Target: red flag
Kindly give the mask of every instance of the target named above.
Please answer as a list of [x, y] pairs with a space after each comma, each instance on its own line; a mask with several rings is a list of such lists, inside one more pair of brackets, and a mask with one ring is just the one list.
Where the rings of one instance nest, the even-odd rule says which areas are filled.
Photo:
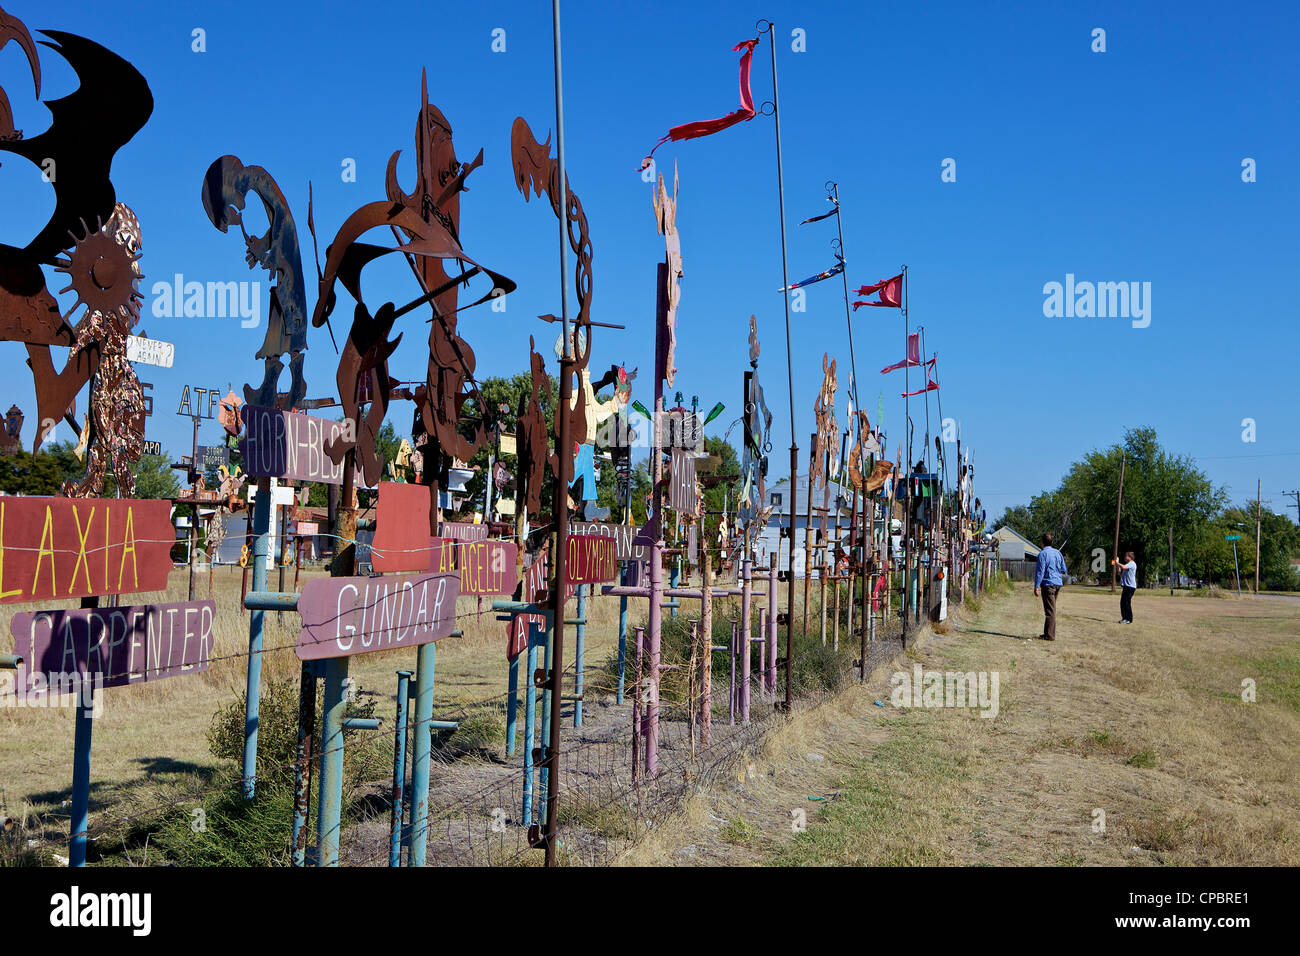
[[733, 52], [744, 49], [740, 61], [740, 108], [725, 116], [710, 120], [696, 121], [672, 127], [664, 138], [660, 140], [643, 161], [641, 167], [642, 171], [651, 165], [653, 152], [669, 140], [676, 141], [706, 136], [723, 130], [740, 122], [752, 119], [756, 113], [750, 88], [750, 75], [752, 52], [760, 39], [756, 38], [739, 43], [733, 48]]
[[881, 373], [884, 374], [900, 368], [909, 367], [917, 367], [922, 364], [919, 355], [919, 333], [913, 333], [908, 335], [907, 354], [907, 358], [893, 365], [881, 369]]
[[902, 393], [902, 397], [910, 397], [934, 390], [938, 390], [940, 386], [933, 379], [929, 379], [926, 387], [915, 391]]
[[894, 277], [880, 281], [875, 284], [859, 288], [855, 294], [862, 296], [868, 296], [879, 292], [880, 301], [857, 301], [853, 303], [854, 311], [861, 306], [888, 307], [902, 308], [902, 285], [903, 273]]

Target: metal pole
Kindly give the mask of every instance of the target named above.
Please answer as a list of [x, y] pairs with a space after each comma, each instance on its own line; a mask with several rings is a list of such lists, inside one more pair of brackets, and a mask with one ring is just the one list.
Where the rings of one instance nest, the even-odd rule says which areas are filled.
[[712, 591], [713, 579], [711, 550], [705, 545], [703, 549], [701, 604], [701, 622], [700, 627], [702, 636], [701, 685], [700, 705], [701, 743], [705, 747], [709, 746], [711, 737], [711, 685], [713, 646], [713, 608]]
[[742, 584], [740, 634], [737, 650], [741, 656], [738, 698], [740, 722], [747, 725], [750, 721], [751, 640], [751, 595], [752, 589], [750, 560], [747, 555], [742, 558]]
[[904, 555], [901, 596], [902, 645], [907, 647], [907, 623], [911, 609], [911, 568], [914, 551], [911, 541], [912, 527], [912, 503], [910, 474], [913, 466], [912, 425], [910, 414], [910, 396], [906, 396], [910, 389], [910, 322], [907, 267], [903, 265], [903, 286], [904, 290], [903, 315], [905, 324], [905, 429], [907, 448], [902, 477], [905, 491], [904, 504], [905, 511], [903, 535]]
[[[94, 688], [87, 674], [82, 673], [78, 685], [78, 703], [75, 709], [73, 776], [70, 812], [69, 837], [69, 867], [78, 868], [85, 866], [87, 853], [88, 812], [91, 752], [93, 733]], [[100, 602], [98, 596], [81, 599], [81, 608], [97, 608]], [[34, 672], [40, 665], [34, 662], [31, 667]]]
[[341, 819], [344, 736], [343, 724], [346, 707], [344, 683], [348, 675], [349, 657], [338, 657], [325, 660], [325, 695], [322, 727], [321, 762], [317, 835], [317, 866], [337, 867]]
[[[568, 309], [567, 285], [568, 191], [566, 166], [563, 97], [560, 0], [552, 0], [554, 77], [556, 111], [559, 253], [563, 354], [559, 387], [559, 425], [557, 431], [558, 470], [553, 511], [556, 530], [555, 540], [553, 610], [550, 626], [554, 636], [548, 643], [548, 676], [550, 697], [558, 708], [563, 657], [564, 612], [568, 526], [568, 487], [572, 474], [569, 409], [572, 392], [572, 369], [574, 354]], [[543, 765], [547, 780], [547, 792], [544, 845], [545, 866], [556, 866], [556, 844], [559, 777], [557, 763], [561, 739], [559, 719], [550, 721], [550, 732]]]
[[845, 261], [846, 266], [841, 272], [844, 289], [844, 302], [850, 352], [852, 395], [854, 408], [860, 411], [862, 407], [858, 399], [856, 366], [854, 348], [851, 317], [850, 294], [843, 238], [842, 220], [843, 212], [839, 202], [838, 189], [838, 183], [829, 182], [837, 209], [836, 219], [841, 260]]
[[634, 631], [634, 693], [632, 715], [632, 748], [631, 775], [634, 782], [638, 777], [641, 747], [639, 742], [643, 732], [642, 702], [645, 694], [642, 686], [643, 672], [644, 627], [636, 627]]
[[795, 416], [790, 318], [790, 300], [784, 202], [783, 169], [779, 109], [779, 89], [776, 64], [774, 24], [770, 21], [759, 21], [767, 24], [766, 30], [758, 30], [768, 34], [772, 69], [773, 109], [778, 187], [778, 197], [782, 259], [782, 291], [785, 321], [791, 438], [790, 463], [789, 546], [787, 569], [787, 587], [785, 679], [786, 683], [784, 709], [789, 710], [792, 704], [793, 631], [795, 600], [794, 556], [797, 513], [798, 448], [795, 436]]
[[544, 633], [544, 643], [541, 653], [543, 674], [548, 675], [542, 688], [541, 703], [541, 728], [539, 756], [535, 761], [539, 769], [539, 789], [538, 812], [539, 819], [549, 821], [548, 810], [548, 799], [551, 795], [549, 789], [552, 776], [547, 758], [547, 745], [551, 737], [551, 730], [559, 726], [560, 720], [557, 711], [560, 705], [558, 696], [555, 692], [555, 686], [551, 680], [555, 626], [548, 626]]
[[[616, 701], [618, 705], [624, 704], [626, 657], [627, 629], [627, 617], [628, 599], [626, 595], [620, 595], [619, 600], [617, 680]], [[626, 564], [620, 570], [620, 585], [626, 586], [628, 581], [628, 568]]]
[[542, 628], [534, 622], [528, 625], [526, 661], [528, 679], [525, 700], [524, 760], [522, 824], [526, 826], [531, 825], [533, 809], [534, 756], [536, 740], [537, 686], [534, 677], [537, 666], [537, 649], [541, 638]]
[[[829, 515], [829, 476], [825, 473], [830, 463], [825, 460], [827, 456], [823, 452], [823, 503], [821, 516], [820, 545], [818, 550], [820, 635], [822, 646], [827, 644], [826, 627], [826, 596], [827, 574], [826, 560], [829, 548], [829, 540], [827, 535]], [[838, 650], [838, 640], [834, 647]]]
[[777, 554], [769, 555], [767, 603], [767, 628], [768, 650], [766, 682], [766, 688], [769, 693], [775, 694], [777, 685], [777, 659], [778, 591]]
[[1236, 580], [1237, 597], [1241, 596], [1240, 578], [1238, 560], [1237, 547], [1235, 539], [1233, 542], [1234, 562], [1234, 572]]
[[402, 831], [404, 819], [404, 790], [406, 766], [407, 719], [412, 671], [401, 670], [396, 672], [398, 678], [395, 723], [395, 736], [390, 833], [390, 867], [399, 867], [401, 863]]
[[408, 866], [421, 867], [425, 865], [427, 845], [429, 780], [432, 743], [430, 728], [433, 707], [436, 665], [436, 643], [430, 643], [418, 646], [417, 653], [415, 700], [412, 716], [413, 729], [411, 787], [409, 802], [410, 834], [410, 848], [407, 859]]
[[811, 545], [812, 535], [811, 519], [812, 503], [812, 476], [813, 464], [818, 453], [817, 434], [813, 433], [810, 439], [809, 470], [806, 477], [805, 500], [805, 519], [803, 592], [802, 631], [805, 638], [808, 632], [808, 627], [810, 579], [812, 566], [812, 549]]
[[736, 620], [732, 620], [731, 624], [730, 641], [728, 649], [729, 655], [729, 724], [733, 726], [736, 722], [737, 700], [736, 659], [738, 639], [737, 635], [738, 629]]
[[1257, 519], [1256, 534], [1255, 575], [1254, 592], [1257, 597], [1259, 591], [1259, 572], [1260, 556], [1261, 534], [1261, 507], [1262, 481], [1257, 478]]
[[[652, 556], [650, 564], [650, 605], [648, 612], [647, 690], [645, 704], [645, 774], [648, 780], [655, 780], [658, 771], [659, 705], [663, 587], [662, 569], [663, 542], [662, 541], [662, 516], [659, 521], [659, 538], [652, 547]], [[662, 514], [656, 509], [657, 516]]]
[[[249, 646], [246, 680], [245, 739], [242, 760], [242, 792], [245, 799], [252, 800], [255, 789], [256, 763], [265, 611], [253, 609], [250, 613]], [[269, 545], [269, 529], [271, 498], [269, 477], [263, 477], [258, 480], [253, 522], [254, 545], [252, 560], [252, 591], [266, 591], [266, 558]]]
[[585, 650], [585, 633], [588, 608], [588, 593], [591, 586], [584, 584], [576, 588], [577, 604], [577, 618], [579, 622], [575, 628], [575, 677], [574, 726], [581, 727], [583, 716], [583, 701]]
[[199, 519], [199, 505], [197, 487], [198, 470], [197, 449], [197, 438], [199, 423], [199, 419], [196, 415], [193, 419], [193, 437], [191, 463], [189, 476], [193, 498], [193, 512], [191, 520], [189, 542], [188, 601], [195, 601], [195, 571], [197, 544], [197, 527]]
[[295, 777], [295, 795], [291, 837], [292, 845], [292, 866], [301, 867], [306, 865], [307, 834], [310, 816], [310, 787], [315, 726], [316, 695], [317, 681], [314, 662], [303, 661], [300, 670], [300, 695]]
[[1110, 592], [1114, 594], [1116, 589], [1117, 567], [1116, 562], [1118, 558], [1119, 529], [1122, 506], [1122, 499], [1124, 479], [1126, 464], [1126, 452], [1122, 453], [1121, 469], [1117, 501], [1117, 509], [1115, 525], [1114, 548], [1112, 555], [1112, 578]]

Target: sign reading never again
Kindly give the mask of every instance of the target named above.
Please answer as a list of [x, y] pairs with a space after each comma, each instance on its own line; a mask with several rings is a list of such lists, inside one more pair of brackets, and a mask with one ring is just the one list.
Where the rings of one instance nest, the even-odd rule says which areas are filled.
[[300, 660], [324, 659], [427, 644], [449, 635], [453, 629], [456, 601], [459, 594], [459, 574], [447, 573], [397, 576], [315, 578], [306, 582], [298, 603], [303, 625], [294, 651]]
[[172, 565], [170, 554], [176, 536], [170, 519], [171, 503], [165, 500], [109, 499], [80, 499], [0, 496], [0, 603], [39, 601], [165, 590]]
[[338, 485], [343, 484], [343, 465], [334, 463], [325, 452], [326, 443], [343, 440], [345, 432], [351, 431], [351, 423], [332, 421], [299, 413], [245, 404], [242, 411], [245, 430], [240, 449], [244, 459], [244, 472], [251, 477], [272, 477], [297, 481], [307, 481]]
[[115, 687], [208, 670], [214, 643], [215, 601], [204, 601], [90, 609], [52, 610], [16, 613], [9, 624], [15, 640], [15, 653], [23, 658], [16, 689], [24, 693], [58, 692], [81, 675], [92, 680], [102, 680], [103, 687]]

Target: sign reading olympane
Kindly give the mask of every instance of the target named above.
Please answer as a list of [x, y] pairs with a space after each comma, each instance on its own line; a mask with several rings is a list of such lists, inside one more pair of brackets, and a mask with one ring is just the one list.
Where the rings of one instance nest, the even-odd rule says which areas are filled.
[[318, 578], [306, 582], [298, 603], [303, 625], [294, 651], [300, 660], [324, 659], [427, 644], [449, 635], [453, 629], [460, 579], [457, 573]]

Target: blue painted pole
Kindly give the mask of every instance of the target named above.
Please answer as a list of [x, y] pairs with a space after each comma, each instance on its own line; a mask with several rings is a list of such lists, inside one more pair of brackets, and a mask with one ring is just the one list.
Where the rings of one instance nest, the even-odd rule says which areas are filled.
[[542, 755], [538, 802], [538, 820], [545, 820], [549, 779], [549, 767], [547, 760], [549, 753], [550, 730], [552, 719], [559, 720], [559, 716], [551, 712], [559, 706], [552, 692], [552, 683], [549, 678], [552, 668], [552, 650], [554, 641], [555, 615], [549, 618], [545, 634], [543, 669], [548, 678], [542, 692], [541, 745]]
[[[619, 598], [620, 604], [618, 630], [618, 651], [616, 703], [620, 705], [624, 703], [627, 629], [628, 596], [624, 595]], [[626, 563], [620, 571], [620, 584], [626, 586], [628, 579], [628, 569]]]
[[590, 585], [582, 584], [576, 588], [578, 623], [576, 627], [575, 676], [574, 727], [582, 727], [583, 708], [585, 645], [585, 633]]
[[527, 686], [525, 700], [523, 802], [522, 815], [522, 823], [526, 827], [532, 824], [532, 816], [534, 764], [533, 754], [536, 743], [537, 690], [533, 677], [537, 667], [537, 651], [542, 632], [537, 623], [529, 624], [529, 632], [527, 652]]
[[87, 852], [88, 806], [90, 779], [90, 762], [93, 728], [93, 714], [94, 692], [93, 684], [83, 683], [81, 687], [75, 712], [73, 780], [71, 802], [69, 867], [85, 867]]
[[518, 701], [519, 657], [517, 656], [509, 662], [508, 677], [506, 747], [506, 758], [512, 757], [516, 750]]
[[344, 683], [348, 675], [349, 657], [329, 658], [325, 661], [324, 711], [322, 725], [317, 830], [317, 865], [327, 867], [337, 866], [341, 821], [344, 745], [344, 716], [346, 708]]
[[[680, 556], [675, 556], [670, 571], [670, 587], [676, 589], [680, 582]], [[678, 612], [678, 603], [673, 603], [670, 607], [670, 616], [672, 620], [676, 621]]]
[[411, 791], [409, 799], [410, 829], [410, 849], [408, 853], [408, 866], [423, 867], [426, 859], [428, 824], [428, 803], [431, 745], [431, 728], [435, 682], [436, 644], [430, 643], [418, 647], [413, 728]]
[[397, 671], [398, 682], [396, 703], [394, 764], [393, 772], [391, 826], [390, 835], [390, 867], [399, 867], [401, 863], [402, 833], [404, 818], [404, 790], [406, 766], [407, 721], [412, 671]]
[[[246, 685], [245, 738], [242, 762], [242, 792], [245, 799], [251, 800], [254, 796], [255, 784], [262, 659], [265, 611], [259, 609], [250, 611], [249, 640]], [[259, 478], [253, 518], [254, 545], [252, 558], [253, 564], [251, 590], [257, 592], [266, 591], [266, 561], [269, 550], [269, 531], [272, 500], [269, 477]]]

